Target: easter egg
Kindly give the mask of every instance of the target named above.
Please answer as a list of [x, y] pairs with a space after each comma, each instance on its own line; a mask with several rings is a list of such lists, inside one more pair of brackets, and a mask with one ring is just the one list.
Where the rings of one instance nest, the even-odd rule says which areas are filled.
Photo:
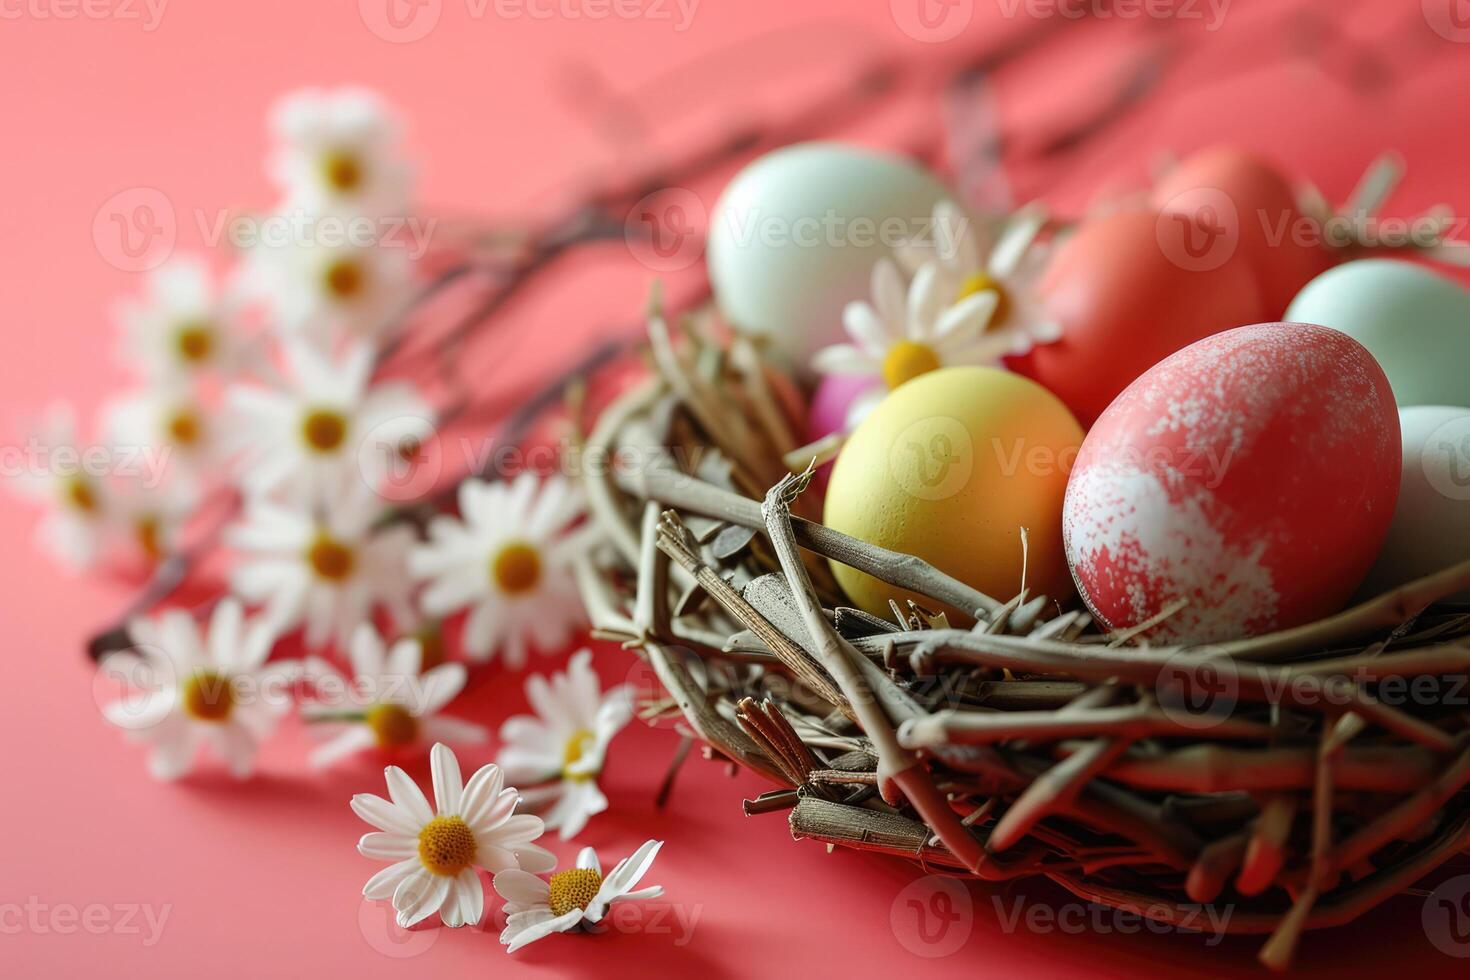
[[867, 298], [873, 266], [900, 241], [928, 232], [934, 204], [950, 196], [945, 187], [926, 170], [902, 158], [837, 143], [804, 143], [776, 150], [750, 163], [733, 178], [717, 202], [711, 216], [706, 255], [713, 292], [722, 314], [736, 329], [766, 338], [772, 349], [803, 370], [814, 351], [843, 339], [841, 311], [848, 302]]
[[1079, 592], [1102, 625], [1117, 629], [1141, 624], [1182, 600], [1186, 603], [1151, 630], [1151, 640], [1209, 642], [1268, 632], [1314, 620], [1339, 610], [1362, 581], [1384, 540], [1398, 495], [1400, 456], [1398, 416], [1386, 378], [1367, 350], [1343, 333], [1314, 325], [1274, 323], [1241, 327], [1206, 338], [1169, 357], [1140, 377], [1104, 412], [1088, 435], [1068, 485], [1063, 524], [1067, 557]]
[[1218, 146], [1197, 152], [1180, 162], [1154, 187], [1150, 199], [1166, 218], [1184, 218], [1196, 225], [1176, 245], [1195, 264], [1219, 263], [1237, 251], [1253, 273], [1259, 290], [1263, 317], [1280, 318], [1298, 291], [1310, 280], [1332, 266], [1336, 259], [1322, 241], [1319, 228], [1302, 214], [1288, 178], [1257, 156], [1236, 147]]
[[[1359, 593], [1366, 599], [1470, 558], [1470, 408], [1435, 406], [1415, 406], [1400, 410], [1402, 441], [1402, 472], [1397, 506], [1383, 548]], [[1470, 598], [1464, 593], [1454, 598]]]
[[882, 379], [874, 375], [831, 374], [823, 377], [814, 390], [808, 411], [806, 435], [809, 441], [815, 441], [833, 433], [845, 430], [854, 404], [860, 398], [885, 388]]
[[[1032, 595], [1069, 596], [1071, 591], [1062, 549], [1060, 520], [1068, 470], [1082, 440], [1082, 429], [1060, 401], [1032, 381], [995, 368], [949, 367], [921, 375], [888, 394], [853, 432], [835, 463], [825, 502], [824, 522], [830, 527], [876, 545], [920, 557], [941, 570], [1002, 602], [1014, 597], [1025, 583]], [[911, 598], [932, 609], [934, 604], [834, 561], [836, 579], [856, 605], [875, 615], [892, 616], [887, 603]], [[973, 610], [946, 610], [957, 624], [969, 622]]]
[[1131, 209], [1087, 220], [1060, 246], [1037, 287], [1046, 313], [1061, 325], [1061, 339], [1034, 347], [1027, 355], [1007, 360], [1008, 365], [1056, 393], [1085, 425], [1091, 423], [1128, 384], [1165, 357], [1210, 334], [1262, 319], [1259, 292], [1251, 270], [1237, 258], [1204, 269], [1190, 269], [1161, 246], [1159, 213], [1148, 209]]
[[1368, 259], [1341, 264], [1311, 281], [1291, 303], [1287, 318], [1332, 327], [1354, 337], [1373, 354], [1387, 375], [1399, 406], [1433, 405], [1470, 406], [1470, 291], [1443, 275], [1417, 265], [1390, 259]]

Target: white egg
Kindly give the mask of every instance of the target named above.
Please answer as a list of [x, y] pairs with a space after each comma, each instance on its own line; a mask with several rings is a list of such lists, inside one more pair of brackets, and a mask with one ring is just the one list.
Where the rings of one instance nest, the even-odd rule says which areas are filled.
[[[1399, 499], [1384, 548], [1360, 592], [1361, 597], [1372, 596], [1470, 558], [1470, 409], [1456, 407], [1418, 406], [1400, 409], [1403, 466]], [[1470, 594], [1463, 593], [1455, 598], [1470, 599]]]
[[710, 223], [707, 258], [714, 294], [725, 318], [738, 330], [769, 338], [770, 346], [795, 367], [803, 370], [814, 351], [845, 338], [840, 316], [847, 302], [868, 299], [872, 267], [902, 239], [928, 233], [934, 204], [951, 195], [931, 173], [902, 158], [837, 143], [804, 143], [776, 150], [753, 161], [734, 177], [717, 202]]

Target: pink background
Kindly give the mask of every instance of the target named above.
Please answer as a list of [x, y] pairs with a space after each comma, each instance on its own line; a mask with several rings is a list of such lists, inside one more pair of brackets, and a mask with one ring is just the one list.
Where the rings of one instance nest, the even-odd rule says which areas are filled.
[[[902, 889], [921, 875], [905, 864], [790, 842], [783, 814], [743, 818], [739, 802], [764, 790], [761, 780], [691, 758], [664, 813], [650, 803], [676, 740], [635, 723], [614, 747], [607, 779], [614, 810], [593, 820], [584, 840], [615, 858], [651, 835], [669, 841], [650, 878], [668, 889], [661, 922], [603, 937], [558, 937], [505, 961], [493, 927], [393, 935], [381, 910], [360, 904], [359, 888], [376, 866], [353, 851], [363, 827], [346, 807], [352, 792], [382, 790], [379, 764], [369, 760], [317, 776], [304, 769], [305, 738], [292, 725], [264, 752], [261, 778], [240, 787], [211, 767], [177, 786], [150, 782], [141, 753], [101, 720], [81, 644], [126, 598], [118, 588], [62, 575], [30, 548], [35, 514], [6, 497], [0, 520], [4, 570], [0, 723], [5, 806], [0, 807], [0, 970], [11, 976], [191, 976], [203, 968], [226, 975], [356, 976], [612, 973], [674, 969], [715, 977], [848, 969], [855, 975], [1128, 975], [1161, 969], [1190, 977], [1252, 972], [1256, 938], [1208, 946], [1200, 937], [1009, 929], [995, 907], [1060, 908], [1069, 898], [1046, 886], [974, 890], [955, 954], [927, 959]], [[772, 0], [702, 0], [687, 31], [668, 20], [541, 20], [473, 15], [463, 0], [443, 0], [436, 28], [416, 43], [389, 43], [364, 26], [383, 3], [172, 0], [155, 29], [122, 17], [62, 19], [68, 0], [6, 4], [0, 26], [1, 252], [6, 356], [0, 359], [0, 438], [17, 439], [26, 416], [54, 398], [73, 398], [86, 413], [121, 376], [112, 361], [112, 298], [138, 286], [93, 238], [93, 219], [115, 193], [140, 186], [161, 190], [176, 211], [180, 249], [201, 246], [195, 209], [266, 205], [264, 112], [275, 94], [301, 85], [357, 82], [377, 86], [406, 116], [426, 207], [435, 214], [486, 217], [545, 211], [566, 188], [648, 158], [719, 123], [778, 113], [871, 55], [892, 54], [925, 71], [987, 38], [1026, 28], [1040, 4], [961, 0], [949, 10], [969, 23], [951, 45], [925, 44], [898, 28], [913, 23], [911, 0], [811, 3]], [[1286, 34], [1263, 15], [1291, 5], [1235, 0], [1218, 32], [1185, 21], [1084, 24], [995, 80], [996, 114], [1010, 137], [1007, 171], [1019, 197], [1045, 193], [1062, 208], [1079, 208], [1099, 189], [1137, 183], [1161, 150], [1187, 151], [1223, 134], [1249, 143], [1342, 196], [1375, 152], [1394, 147], [1407, 156], [1411, 177], [1393, 212], [1409, 213], [1440, 200], [1470, 208], [1465, 166], [1469, 44], [1430, 29], [1449, 2], [1333, 3]], [[587, 338], [635, 319], [649, 274], [616, 254], [610, 263], [572, 262], [535, 301], [514, 310], [520, 364], [544, 368], [574, 356]], [[1419, 926], [1421, 898], [1398, 898], [1351, 928], [1308, 938], [1298, 957], [1305, 973], [1384, 972], [1463, 976], [1464, 964], [1436, 951]], [[1169, 68], [1169, 85], [1084, 149], [1044, 164], [1026, 156], [1106, 98], [1146, 56]], [[158, 942], [115, 928], [94, 936], [50, 907], [168, 906]], [[860, 129], [867, 140], [905, 146], [937, 127], [938, 109], [921, 91]], [[489, 720], [522, 708], [520, 676], [490, 675], [459, 711]], [[613, 139], [594, 122], [610, 95], [648, 124], [648, 139]], [[609, 681], [627, 674], [630, 658], [607, 648], [597, 658]], [[45, 904], [39, 929], [4, 908]], [[697, 924], [683, 944], [674, 914]], [[490, 760], [494, 746], [465, 756], [470, 765]]]

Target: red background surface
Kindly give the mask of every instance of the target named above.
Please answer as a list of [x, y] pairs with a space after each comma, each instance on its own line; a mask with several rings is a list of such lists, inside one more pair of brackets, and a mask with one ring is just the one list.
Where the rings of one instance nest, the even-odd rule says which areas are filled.
[[[81, 644], [126, 598], [118, 588], [63, 575], [30, 548], [35, 514], [7, 498], [0, 519], [4, 807], [0, 807], [0, 907], [45, 905], [38, 924], [0, 913], [0, 969], [12, 976], [347, 975], [618, 975], [675, 969], [712, 978], [762, 973], [959, 976], [1252, 973], [1257, 940], [1133, 934], [1135, 923], [1104, 917], [1104, 930], [1010, 928], [995, 907], [1062, 910], [1071, 899], [1048, 886], [972, 890], [948, 936], [964, 939], [953, 955], [926, 959], [903, 889], [921, 875], [905, 864], [790, 842], [783, 814], [743, 818], [739, 803], [766, 788], [756, 779], [692, 758], [664, 813], [650, 803], [676, 740], [635, 723], [615, 745], [605, 782], [614, 809], [593, 820], [583, 839], [614, 858], [650, 835], [669, 841], [649, 880], [667, 887], [666, 925], [699, 917], [687, 943], [653, 926], [600, 937], [557, 937], [506, 961], [493, 927], [392, 936], [380, 909], [361, 906], [359, 887], [376, 866], [353, 851], [363, 827], [346, 807], [352, 792], [381, 790], [380, 764], [367, 760], [319, 775], [305, 769], [303, 733], [291, 725], [263, 753], [260, 778], [241, 786], [211, 767], [177, 786], [150, 782], [141, 753], [100, 718]], [[686, 31], [672, 21], [478, 16], [461, 0], [438, 3], [439, 25], [416, 43], [387, 43], [363, 22], [382, 3], [172, 0], [155, 29], [121, 16], [64, 18], [65, 0], [4, 4], [0, 30], [0, 273], [5, 353], [0, 359], [0, 436], [17, 439], [26, 415], [62, 396], [89, 410], [122, 378], [112, 359], [111, 299], [138, 286], [93, 240], [93, 218], [119, 190], [156, 187], [174, 204], [181, 250], [201, 246], [195, 209], [266, 205], [264, 112], [275, 94], [301, 85], [358, 82], [378, 87], [406, 115], [426, 209], [439, 215], [489, 218], [553, 212], [568, 189], [618, 173], [741, 120], [778, 118], [874, 57], [900, 58], [910, 79], [936, 74], [956, 55], [1033, 26], [1051, 5], [962, 0], [946, 10], [966, 26], [949, 44], [925, 43], [899, 29], [914, 13], [908, 0], [816, 3], [702, 0]], [[1437, 201], [1470, 208], [1465, 166], [1469, 39], [1433, 31], [1450, 2], [1292, 4], [1234, 1], [1217, 31], [1200, 20], [1139, 18], [1067, 22], [1043, 51], [996, 74], [965, 116], [986, 105], [1007, 139], [1003, 177], [1018, 199], [1042, 194], [1063, 210], [1081, 208], [1101, 190], [1139, 184], [1156, 155], [1230, 137], [1271, 155], [1340, 198], [1377, 151], [1400, 150], [1411, 175], [1392, 212], [1408, 214]], [[515, 370], [488, 362], [477, 382], [515, 395], [526, 380], [634, 321], [650, 276], [615, 246], [568, 264], [508, 316]], [[1419, 927], [1421, 898], [1406, 895], [1348, 928], [1307, 938], [1298, 957], [1303, 974], [1463, 975], [1464, 963], [1437, 952]], [[936, 134], [941, 116], [932, 94], [919, 85], [876, 117], [848, 127], [835, 111], [820, 118], [871, 142], [911, 147]], [[141, 904], [170, 910], [157, 944], [115, 928], [93, 936], [50, 909]], [[1164, 79], [1096, 138], [1042, 159], [1036, 152], [1151, 71]], [[520, 675], [488, 674], [458, 710], [488, 720], [523, 708]], [[629, 657], [603, 648], [597, 661], [609, 681], [627, 674]], [[490, 760], [492, 746], [465, 755], [468, 765]], [[612, 106], [625, 126], [604, 125]]]

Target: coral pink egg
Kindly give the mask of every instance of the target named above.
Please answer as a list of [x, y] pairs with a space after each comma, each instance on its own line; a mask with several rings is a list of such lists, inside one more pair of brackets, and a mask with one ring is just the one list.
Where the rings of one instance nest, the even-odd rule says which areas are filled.
[[1259, 287], [1265, 317], [1281, 317], [1292, 299], [1307, 283], [1334, 264], [1334, 256], [1322, 243], [1320, 229], [1302, 215], [1289, 180], [1267, 162], [1239, 148], [1220, 146], [1203, 150], [1183, 160], [1156, 185], [1149, 200], [1164, 213], [1186, 215], [1199, 225], [1198, 240], [1202, 248], [1208, 235], [1222, 236], [1216, 250], [1222, 256], [1227, 249], [1237, 250], [1251, 269]]
[[[833, 374], [823, 378], [813, 393], [807, 414], [806, 438], [812, 443], [826, 436], [846, 429], [849, 411], [858, 398], [882, 386], [883, 380], [873, 375], [855, 375]], [[814, 487], [820, 493], [825, 493], [833, 465], [830, 461], [818, 468], [815, 474]]]
[[1344, 333], [1313, 325], [1272, 323], [1238, 328], [1199, 341], [1146, 372], [1105, 411], [1091, 430], [1071, 475], [1064, 505], [1063, 536], [1074, 579], [1090, 609], [1110, 629], [1137, 625], [1182, 599], [1187, 603], [1149, 634], [1156, 640], [1210, 642], [1299, 625], [1338, 611], [1358, 586], [1379, 553], [1397, 502], [1401, 453], [1398, 414], [1387, 380], [1371, 354]]
[[1254, 276], [1244, 262], [1232, 259], [1207, 268], [1192, 268], [1188, 257], [1170, 248], [1173, 223], [1158, 212], [1144, 209], [1118, 212], [1084, 222], [1053, 258], [1039, 287], [1045, 310], [1062, 325], [1062, 337], [1054, 343], [1039, 345], [1023, 357], [1007, 359], [1008, 367], [1036, 380], [1060, 397], [1085, 426], [1094, 420], [1127, 385], [1165, 357], [1212, 333], [1264, 319]]

